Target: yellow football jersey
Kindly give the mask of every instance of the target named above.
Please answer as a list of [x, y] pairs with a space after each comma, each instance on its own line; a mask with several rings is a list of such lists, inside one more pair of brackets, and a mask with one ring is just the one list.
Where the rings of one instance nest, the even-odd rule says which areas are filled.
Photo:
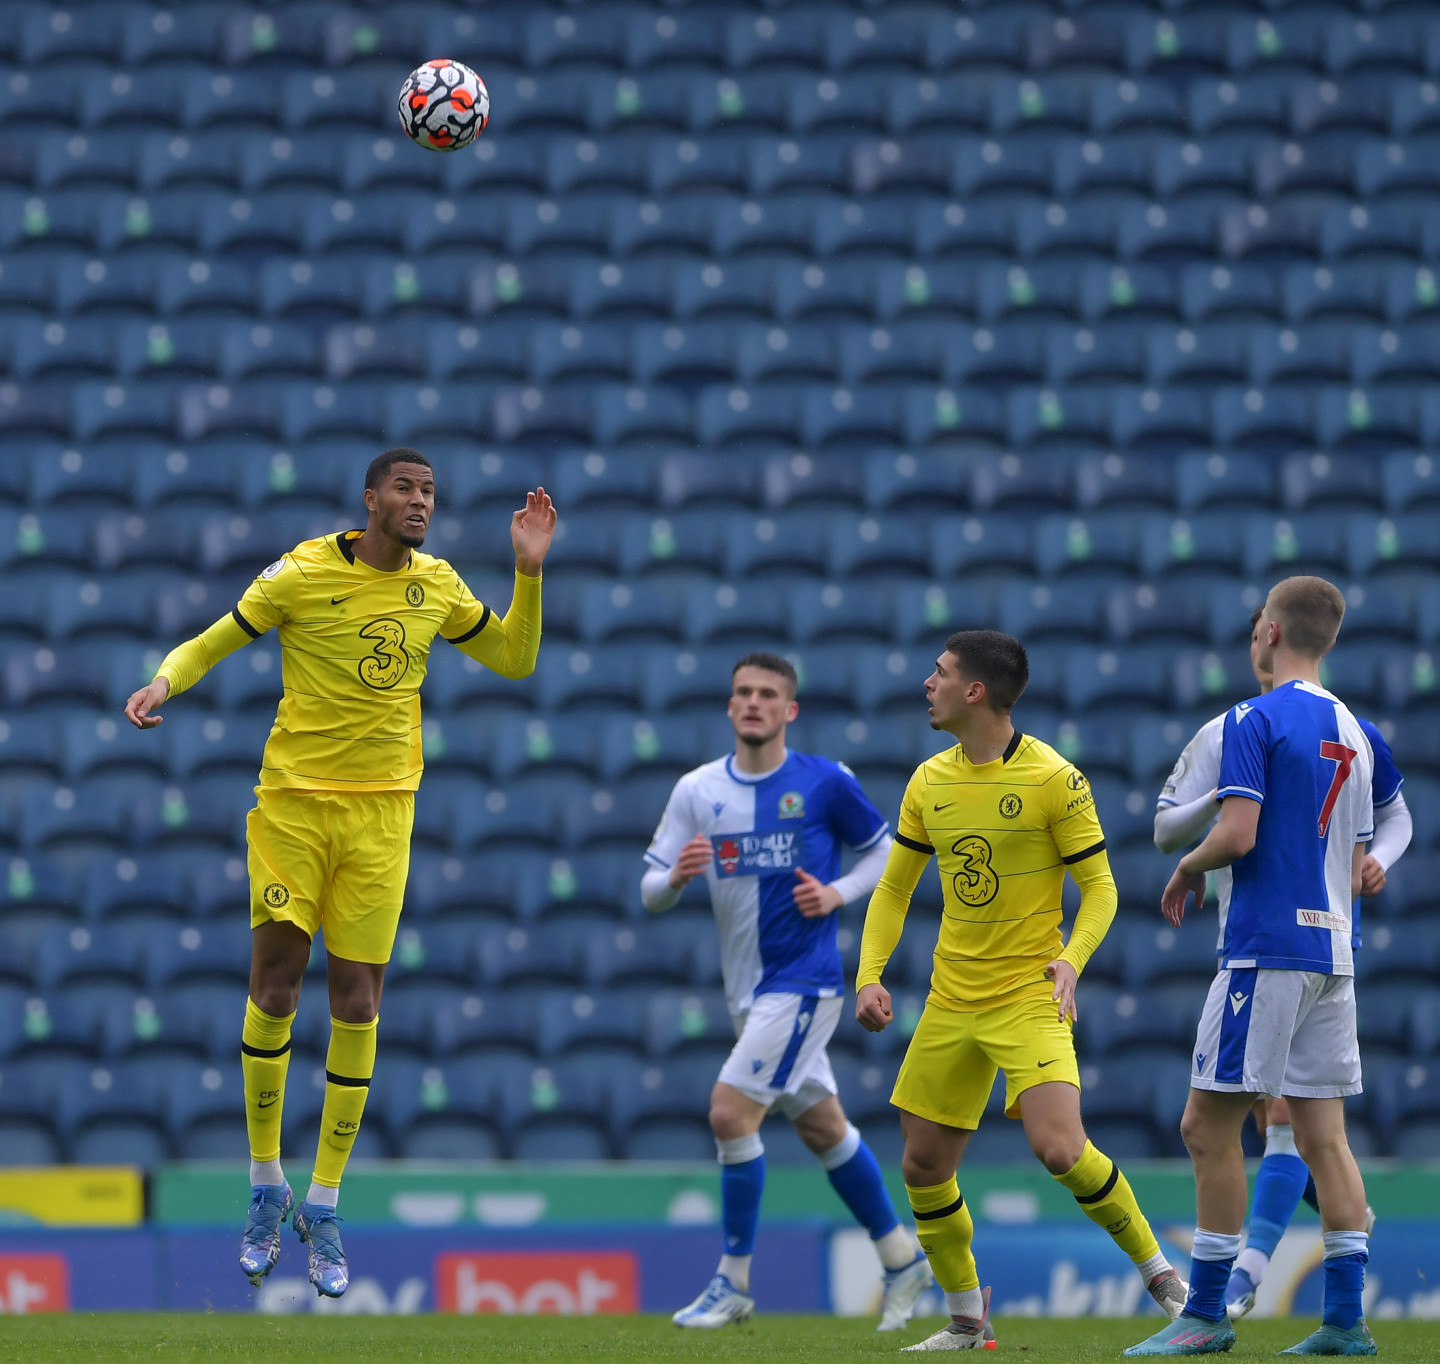
[[987, 764], [970, 764], [959, 745], [929, 759], [915, 771], [906, 789], [897, 825], [897, 844], [937, 858], [944, 901], [942, 922], [935, 952], [931, 999], [943, 1007], [965, 1010], [992, 1006], [1024, 992], [1053, 991], [1043, 968], [1062, 954], [1061, 897], [1066, 867], [1103, 853], [1106, 844], [1086, 777], [1047, 744], [1017, 731], [1004, 756]]
[[503, 622], [479, 602], [447, 561], [413, 550], [407, 566], [394, 572], [379, 571], [355, 557], [349, 543], [360, 531], [348, 531], [304, 542], [265, 569], [246, 591], [230, 616], [168, 656], [156, 674], [167, 677], [173, 695], [198, 680], [221, 656], [276, 627], [282, 649], [283, 694], [262, 761], [260, 786], [347, 791], [415, 790], [423, 767], [419, 689], [425, 677], [430, 647], [438, 634], [506, 676], [524, 676], [533, 668], [539, 633], [540, 580], [517, 575], [515, 601]]

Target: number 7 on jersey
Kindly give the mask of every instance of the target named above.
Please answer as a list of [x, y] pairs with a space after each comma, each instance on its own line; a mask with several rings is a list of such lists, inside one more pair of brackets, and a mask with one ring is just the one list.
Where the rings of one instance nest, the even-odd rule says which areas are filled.
[[1320, 838], [1324, 838], [1342, 787], [1350, 775], [1353, 761], [1357, 754], [1355, 750], [1333, 741], [1322, 741], [1320, 745], [1321, 758], [1336, 762], [1337, 766], [1319, 816], [1318, 827]]

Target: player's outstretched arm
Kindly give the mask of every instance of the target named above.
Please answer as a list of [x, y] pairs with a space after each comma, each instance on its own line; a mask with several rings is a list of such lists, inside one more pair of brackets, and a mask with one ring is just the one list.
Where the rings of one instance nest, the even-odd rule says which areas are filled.
[[[541, 634], [541, 580], [543, 564], [553, 539], [558, 516], [549, 497], [542, 488], [527, 494], [525, 506], [513, 514], [510, 530], [516, 557], [515, 592], [509, 609], [502, 619], [486, 612], [472, 625], [470, 620], [457, 621], [464, 633], [441, 632], [463, 652], [507, 679], [518, 680], [531, 676], [536, 666]], [[457, 612], [478, 610], [478, 604], [465, 592]]]
[[260, 632], [237, 609], [217, 621], [200, 635], [178, 646], [165, 657], [151, 683], [132, 694], [124, 708], [125, 717], [139, 729], [152, 729], [162, 723], [162, 717], [153, 713], [165, 700], [193, 686], [220, 660], [257, 638]]
[[511, 537], [516, 556], [517, 571], [528, 578], [541, 576], [543, 562], [553, 541], [558, 517], [552, 501], [544, 489], [540, 487], [526, 495], [526, 505], [512, 515]]
[[123, 712], [132, 725], [142, 730], [155, 728], [163, 723], [163, 717], [153, 713], [170, 695], [169, 682], [163, 677], [157, 677], [150, 683], [133, 693], [126, 703]]

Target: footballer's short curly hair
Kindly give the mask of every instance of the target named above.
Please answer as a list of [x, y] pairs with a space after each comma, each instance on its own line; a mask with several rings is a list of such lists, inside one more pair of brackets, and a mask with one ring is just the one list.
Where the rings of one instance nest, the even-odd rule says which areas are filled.
[[395, 464], [404, 463], [417, 464], [433, 470], [433, 466], [426, 456], [411, 447], [394, 447], [375, 457], [368, 466], [364, 486], [367, 490], [376, 488]]

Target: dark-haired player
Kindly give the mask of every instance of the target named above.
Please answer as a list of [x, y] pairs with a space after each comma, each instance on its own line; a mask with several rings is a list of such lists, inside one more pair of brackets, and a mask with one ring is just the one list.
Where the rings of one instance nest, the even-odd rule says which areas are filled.
[[397, 447], [372, 461], [365, 479], [366, 526], [302, 543], [261, 572], [231, 613], [165, 657], [153, 681], [128, 699], [126, 717], [142, 730], [160, 725], [159, 705], [194, 684], [218, 661], [274, 627], [280, 631], [284, 691], [261, 764], [256, 807], [246, 819], [253, 937], [250, 982], [241, 1047], [253, 1191], [239, 1261], [254, 1285], [268, 1275], [280, 1255], [280, 1228], [295, 1201], [280, 1166], [281, 1117], [292, 1025], [313, 936], [324, 929], [332, 1020], [319, 1144], [309, 1193], [295, 1210], [294, 1227], [309, 1248], [309, 1278], [322, 1295], [338, 1297], [349, 1284], [335, 1213], [340, 1180], [359, 1127], [375, 1061], [378, 1006], [406, 886], [414, 797], [423, 767], [419, 693], [432, 643], [438, 635], [505, 677], [521, 679], [534, 669], [540, 635], [541, 567], [554, 533], [557, 513], [543, 488], [529, 494], [510, 524], [517, 567], [513, 603], [503, 619], [477, 601], [448, 562], [419, 552], [433, 512], [435, 487], [430, 461], [412, 449]]
[[[993, 630], [969, 630], [950, 636], [925, 687], [932, 728], [952, 734], [959, 743], [918, 767], [904, 794], [893, 848], [867, 911], [857, 983], [857, 1018], [869, 1031], [882, 1031], [894, 1018], [881, 975], [901, 936], [911, 897], [930, 856], [938, 859], [945, 905], [929, 996], [898, 1076], [891, 1102], [900, 1109], [905, 1143], [902, 1168], [919, 1235], [952, 1317], [946, 1327], [908, 1349], [922, 1351], [993, 1348], [988, 1289], [982, 1290], [972, 1249], [973, 1224], [955, 1178], [963, 1152], [986, 1107], [998, 1070], [1006, 1075], [1006, 1116], [1020, 1117], [1035, 1155], [1135, 1264], [1150, 1295], [1173, 1319], [1186, 1295], [1117, 1164], [1090, 1144], [1081, 1122], [1079, 1074], [1072, 1035], [1077, 977], [1112, 923], [1118, 899], [1091, 790], [1084, 776], [1053, 749], [1012, 726], [1011, 711], [1028, 683], [1028, 657], [1018, 640]], [[1061, 938], [1061, 888], [1068, 869], [1083, 895], [1067, 945]]]
[[[696, 1300], [673, 1315], [677, 1326], [713, 1329], [751, 1316], [750, 1267], [766, 1170], [759, 1126], [772, 1107], [786, 1115], [827, 1172], [836, 1191], [871, 1236], [885, 1270], [881, 1330], [900, 1329], [931, 1280], [927, 1264], [894, 1211], [875, 1158], [842, 1110], [826, 1049], [842, 1008], [843, 976], [834, 911], [874, 889], [890, 844], [888, 825], [865, 796], [850, 769], [826, 759], [786, 749], [786, 727], [798, 713], [796, 672], [788, 661], [772, 653], [751, 653], [733, 668], [729, 713], [736, 735], [735, 751], [680, 778], [645, 857], [651, 868], [642, 879], [642, 898], [652, 912], [671, 908], [688, 881], [705, 874], [720, 934], [724, 986], [738, 1039], [713, 1089], [709, 1116], [722, 1172], [724, 1250], [715, 1276]], [[840, 876], [844, 844], [862, 853], [852, 871]]]

